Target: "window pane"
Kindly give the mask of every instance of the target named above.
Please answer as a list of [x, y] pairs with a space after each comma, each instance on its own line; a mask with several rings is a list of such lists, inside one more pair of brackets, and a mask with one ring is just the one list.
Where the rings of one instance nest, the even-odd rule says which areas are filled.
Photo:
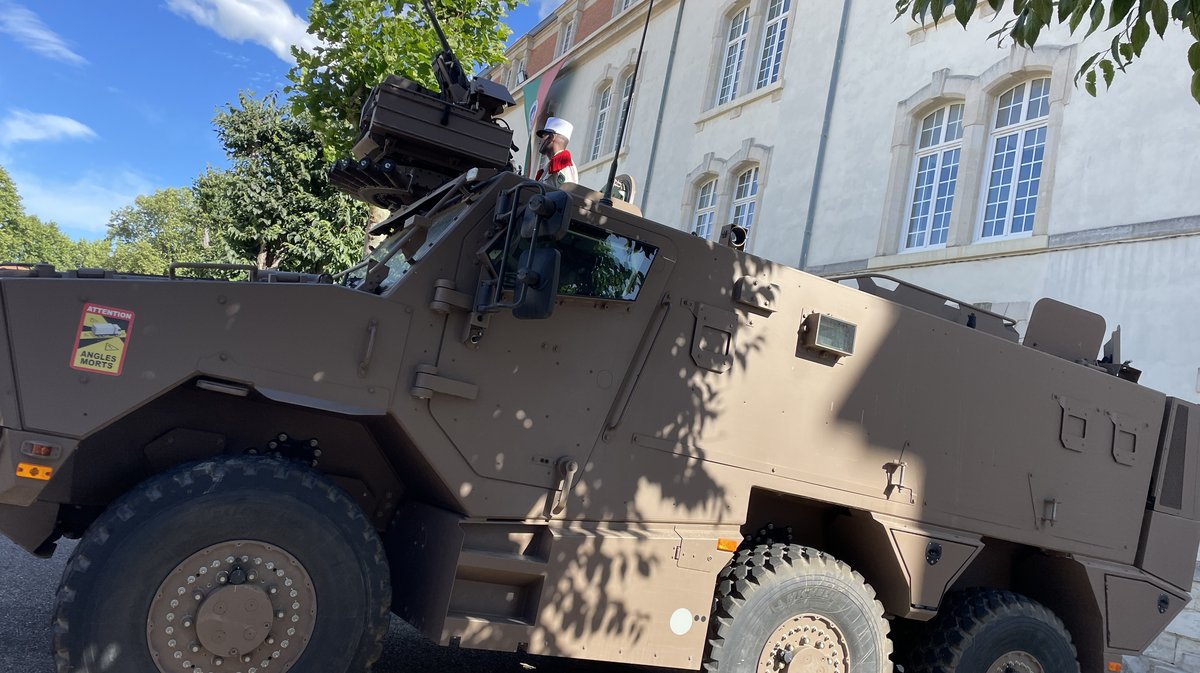
[[1021, 84], [1000, 96], [996, 121], [996, 128], [1002, 128], [1020, 122], [1025, 88], [1025, 84]]
[[619, 114], [615, 128], [613, 142], [613, 150], [619, 149], [618, 144], [621, 139], [618, 136], [622, 124], [626, 123], [631, 102], [631, 98], [633, 91], [633, 80], [632, 76], [627, 76], [624, 81], [622, 89], [622, 95]]
[[905, 248], [923, 247], [926, 243], [925, 236], [929, 221], [928, 217], [933, 194], [933, 189], [936, 172], [937, 155], [929, 155], [918, 159], [916, 180], [912, 197], [912, 203], [905, 243]]
[[1047, 128], [1041, 127], [1026, 131], [1023, 138], [1016, 199], [1013, 207], [1014, 215], [1010, 233], [1032, 232], [1043, 162], [1046, 133]]
[[758, 168], [753, 168], [741, 174], [738, 179], [736, 188], [735, 199], [743, 199], [756, 196], [758, 187]]
[[[565, 237], [552, 245], [562, 253], [558, 293], [562, 295], [614, 300], [632, 301], [636, 299], [658, 250], [655, 246], [633, 240], [578, 221], [572, 221]], [[503, 288], [510, 290], [516, 286], [516, 274], [522, 254], [529, 249], [529, 239], [522, 239], [510, 248], [508, 258], [503, 260], [504, 268]], [[489, 260], [498, 269], [502, 261], [504, 242], [502, 237], [488, 251]]]
[[1014, 167], [1017, 154], [1018, 133], [996, 138], [995, 142], [989, 181], [982, 235], [986, 237], [1004, 234], [1013, 179]]
[[1050, 79], [1046, 78], [1035, 80], [1030, 83], [1030, 90], [1027, 114], [1026, 120], [1032, 120], [1047, 116], [1049, 112], [1049, 99]]
[[712, 224], [714, 217], [714, 212], [709, 212], [697, 214], [695, 225], [693, 231], [696, 235], [707, 240], [711, 238], [712, 228]]
[[703, 185], [700, 191], [698, 201], [698, 209], [712, 208], [715, 202], [715, 188], [718, 181], [712, 180]]
[[733, 219], [732, 223], [745, 229], [748, 231], [752, 226], [755, 212], [755, 202], [751, 201], [750, 202], [739, 204], [735, 207]]
[[597, 159], [601, 153], [602, 144], [605, 131], [608, 113], [611, 100], [611, 87], [606, 87], [600, 95], [598, 106], [597, 121], [590, 153], [590, 160]]
[[946, 128], [944, 142], [951, 142], [962, 138], [963, 125], [962, 124], [964, 108], [964, 104], [955, 104], [948, 107], [948, 119]]
[[960, 153], [960, 149], [956, 148], [942, 153], [938, 180], [937, 195], [930, 230], [929, 245], [940, 245], [945, 243], [947, 238], [956, 185]]

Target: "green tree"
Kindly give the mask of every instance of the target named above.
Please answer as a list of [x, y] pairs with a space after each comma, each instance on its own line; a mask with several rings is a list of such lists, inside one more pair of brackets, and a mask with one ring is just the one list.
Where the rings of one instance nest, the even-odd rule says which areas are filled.
[[23, 214], [23, 207], [21, 199], [11, 178], [4, 168], [0, 165], [0, 226]]
[[[442, 48], [420, 3], [379, 0], [313, 0], [309, 13], [309, 31], [321, 43], [310, 51], [292, 47], [297, 63], [289, 73], [292, 110], [306, 113], [326, 148], [326, 161], [347, 156], [358, 136], [358, 118], [371, 88], [395, 72], [432, 89], [437, 87], [430, 61]], [[511, 31], [503, 22], [508, 12], [526, 0], [432, 0], [439, 22], [459, 60], [467, 70], [504, 61], [504, 45]]]
[[212, 242], [207, 218], [198, 205], [193, 190], [186, 188], [165, 188], [148, 195], [138, 196], [133, 204], [113, 212], [108, 223], [107, 242], [111, 244], [113, 261], [124, 261], [125, 265], [118, 268], [130, 272], [165, 274], [171, 262], [225, 261], [228, 255], [222, 240]]
[[0, 224], [0, 263], [14, 263], [31, 264], [41, 262], [51, 263], [60, 268], [74, 268], [75, 244], [52, 222], [44, 222], [35, 216], [22, 213]]
[[[1020, 46], [1033, 48], [1046, 26], [1066, 25], [1072, 34], [1083, 29], [1085, 38], [1100, 30], [1112, 30], [1114, 34], [1107, 48], [1092, 55], [1082, 63], [1075, 80], [1083, 78], [1086, 91], [1095, 97], [1098, 79], [1111, 86], [1117, 70], [1124, 72], [1127, 66], [1141, 56], [1153, 32], [1162, 38], [1175, 23], [1194, 39], [1188, 53], [1188, 66], [1192, 72], [1191, 95], [1200, 103], [1200, 0], [1011, 0], [987, 0], [987, 5], [997, 13], [1003, 12], [1007, 4], [1012, 16], [991, 36], [1011, 39]], [[971, 0], [896, 0], [897, 17], [908, 15], [921, 22], [928, 20], [936, 22], [951, 14], [965, 27], [975, 17], [983, 12], [982, 4]]]
[[252, 260], [259, 267], [298, 271], [341, 270], [359, 260], [368, 208], [338, 191], [328, 182], [322, 144], [303, 116], [289, 115], [271, 95], [261, 99], [242, 91], [237, 106], [229, 105], [217, 113], [213, 122], [232, 166], [228, 171], [210, 168], [195, 181], [197, 203], [216, 233], [239, 259]]

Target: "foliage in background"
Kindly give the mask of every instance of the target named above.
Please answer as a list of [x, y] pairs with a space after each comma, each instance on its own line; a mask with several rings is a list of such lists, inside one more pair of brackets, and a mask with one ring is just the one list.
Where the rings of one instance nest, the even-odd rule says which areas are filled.
[[[1013, 16], [991, 35], [1002, 39], [1006, 36], [1022, 47], [1033, 47], [1046, 26], [1066, 25], [1072, 34], [1086, 27], [1084, 39], [1099, 30], [1117, 29], [1107, 49], [1097, 52], [1084, 61], [1076, 76], [1076, 82], [1083, 77], [1086, 91], [1095, 97], [1099, 78], [1110, 88], [1117, 70], [1125, 71], [1126, 67], [1142, 55], [1152, 32], [1162, 38], [1172, 23], [1176, 24], [1191, 36], [1193, 42], [1188, 53], [1188, 67], [1192, 73], [1191, 94], [1200, 103], [1200, 0], [1011, 0], [987, 0], [987, 6], [999, 14], [1008, 4]], [[974, 0], [896, 0], [897, 17], [908, 15], [921, 22], [928, 20], [936, 22], [951, 14], [965, 27], [972, 18], [983, 13], [984, 6]]]
[[195, 180], [197, 202], [213, 229], [214, 236], [223, 240], [237, 258], [251, 260], [259, 267], [308, 272], [341, 270], [350, 266], [361, 258], [363, 226], [367, 219], [367, 206], [337, 191], [328, 182], [322, 144], [303, 116], [289, 115], [273, 95], [260, 99], [241, 91], [237, 106], [227, 105], [214, 117], [214, 124], [232, 166], [228, 171], [209, 169]]
[[[321, 43], [311, 51], [292, 47], [297, 64], [288, 74], [293, 111], [306, 113], [326, 148], [326, 161], [348, 156], [357, 137], [359, 116], [371, 88], [394, 72], [436, 90], [431, 61], [442, 48], [420, 2], [394, 2], [390, 0], [314, 0], [309, 13], [309, 30]], [[433, 0], [432, 4], [454, 52], [468, 72], [487, 65], [504, 62], [504, 44], [511, 31], [503, 22], [508, 12], [526, 0]]]

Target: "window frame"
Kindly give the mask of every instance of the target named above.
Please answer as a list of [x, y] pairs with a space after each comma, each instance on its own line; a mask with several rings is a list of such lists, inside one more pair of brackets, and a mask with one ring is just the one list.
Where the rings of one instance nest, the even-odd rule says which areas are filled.
[[[1036, 73], [1006, 87], [991, 99], [988, 108], [988, 134], [985, 143], [974, 230], [974, 242], [981, 243], [1027, 238], [1034, 234], [1039, 206], [1045, 207], [1040, 193], [1046, 177], [1050, 146], [1049, 137], [1051, 123], [1053, 74]], [[1002, 138], [1016, 136], [1007, 198], [1003, 202], [1006, 210], [1002, 220], [1003, 233], [984, 235], [989, 221], [988, 215], [992, 177], [996, 169], [998, 143]], [[1031, 148], [1040, 155], [1036, 161], [1037, 167], [1036, 187], [1024, 197], [1019, 197], [1023, 161], [1026, 151]], [[1003, 97], [1023, 87], [1019, 121], [999, 127], [999, 119]], [[1033, 201], [1032, 209], [1019, 217], [1028, 218], [1028, 228], [1014, 232], [1016, 204], [1022, 198]], [[1030, 119], [1028, 113], [1033, 83], [1044, 82], [1039, 98], [1045, 110], [1037, 117]], [[1027, 145], [1028, 134], [1041, 130], [1041, 138]]]
[[[760, 192], [760, 166], [756, 164], [750, 164], [741, 167], [735, 172], [736, 176], [733, 180], [733, 190], [731, 194], [730, 212], [729, 223], [743, 227], [749, 234], [754, 228], [757, 211], [758, 196]], [[751, 176], [746, 185], [748, 193], [743, 196], [738, 196], [743, 186], [742, 178], [748, 175]], [[745, 216], [740, 223], [738, 209], [746, 206]]]
[[[916, 125], [912, 160], [910, 165], [906, 205], [900, 231], [899, 253], [904, 253], [945, 248], [950, 238], [952, 220], [959, 187], [959, 178], [963, 165], [965, 127], [967, 122], [965, 101], [948, 101], [924, 114]], [[914, 234], [912, 228], [922, 161], [935, 156], [928, 212], [925, 216], [925, 227], [920, 231], [921, 243], [910, 245], [909, 240]], [[943, 239], [935, 243], [931, 242], [935, 230], [934, 223], [939, 214], [939, 203], [943, 198], [942, 190], [946, 156], [952, 152], [958, 152], [954, 159], [952, 184], [946, 209], [940, 213], [944, 218], [944, 226], [935, 228], [945, 233]], [[935, 128], [927, 129], [932, 133], [936, 133], [937, 140], [922, 148], [922, 139], [926, 133], [925, 122], [939, 114], [944, 115]], [[945, 140], [953, 124], [957, 124], [957, 136], [950, 140]], [[956, 107], [958, 120], [952, 123]]]
[[[724, 38], [718, 74], [715, 99], [717, 107], [732, 102], [740, 96], [741, 75], [745, 64], [750, 32], [750, 6], [746, 5], [732, 13], [724, 24]], [[734, 30], [740, 19], [741, 30], [735, 37]], [[730, 63], [736, 49], [736, 61]]]

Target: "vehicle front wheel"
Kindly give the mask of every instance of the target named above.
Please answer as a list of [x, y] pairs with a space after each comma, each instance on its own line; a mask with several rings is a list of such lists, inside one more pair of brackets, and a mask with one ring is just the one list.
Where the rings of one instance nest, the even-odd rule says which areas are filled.
[[273, 458], [235, 457], [205, 461], [155, 476], [118, 500], [89, 528], [69, 560], [59, 590], [54, 625], [54, 646], [59, 673], [96, 673], [116, 671], [221, 673], [298, 670], [334, 673], [366, 671], [379, 656], [389, 620], [390, 585], [385, 555], [376, 532], [356, 504], [342, 491], [318, 473], [297, 464]]
[[817, 550], [796, 545], [772, 544], [739, 551], [719, 576], [704, 668], [707, 673], [765, 673], [777, 671], [825, 673], [891, 673], [889, 625], [870, 585], [847, 565]]
[[930, 621], [927, 642], [913, 652], [913, 668], [918, 673], [1080, 673], [1076, 650], [1061, 620], [1046, 607], [1022, 595], [1002, 590], [970, 589], [948, 597], [934, 620]]

